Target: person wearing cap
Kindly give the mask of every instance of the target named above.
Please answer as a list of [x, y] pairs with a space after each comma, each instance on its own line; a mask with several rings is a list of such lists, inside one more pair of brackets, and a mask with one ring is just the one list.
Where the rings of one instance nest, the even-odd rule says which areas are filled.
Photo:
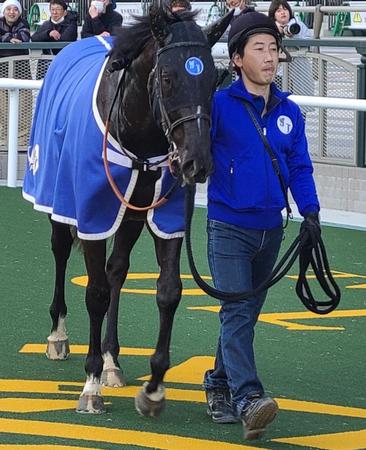
[[[304, 226], [320, 233], [318, 216], [319, 206], [304, 129], [304, 123], [299, 107], [288, 98], [289, 94], [279, 91], [273, 82], [277, 69], [281, 39], [277, 26], [271, 18], [258, 12], [248, 12], [241, 15], [232, 22], [228, 40], [229, 55], [239, 78], [229, 87], [216, 92], [213, 100], [211, 137], [214, 168], [208, 184], [208, 260], [215, 287], [220, 290], [233, 293], [253, 290], [266, 280], [273, 268], [278, 255], [283, 235], [283, 221], [281, 212], [286, 205], [285, 194], [263, 140], [263, 134], [267, 138], [278, 163], [286, 191], [290, 189], [300, 212], [304, 217]], [[266, 291], [261, 291], [239, 301], [220, 301], [220, 330], [214, 368], [205, 372], [203, 386], [206, 392], [207, 412], [215, 423], [228, 423], [242, 421], [245, 439], [255, 439], [261, 437], [267, 425], [274, 420], [278, 410], [277, 402], [266, 394], [256, 368], [253, 345], [255, 325], [266, 297]]]
[[115, 29], [121, 27], [123, 19], [120, 13], [113, 10], [113, 7], [109, 0], [93, 0], [85, 17], [81, 33], [81, 37], [84, 38], [98, 35], [101, 36], [109, 36], [114, 34]]
[[[71, 42], [77, 40], [77, 14], [67, 11], [67, 5], [64, 0], [51, 0], [49, 4], [50, 14], [50, 19], [43, 22], [39, 29], [32, 34], [32, 42]], [[52, 53], [56, 55], [62, 49], [53, 49]], [[49, 51], [44, 51], [45, 54], [49, 54]]]
[[[18, 0], [7, 0], [0, 6], [2, 9], [2, 13], [3, 17], [0, 18], [0, 42], [18, 44], [22, 42], [30, 42], [30, 32], [29, 25], [26, 20], [21, 17], [22, 11], [22, 7]], [[30, 52], [25, 49], [2, 49], [0, 52], [0, 57], [8, 57], [18, 55], [28, 54]]]

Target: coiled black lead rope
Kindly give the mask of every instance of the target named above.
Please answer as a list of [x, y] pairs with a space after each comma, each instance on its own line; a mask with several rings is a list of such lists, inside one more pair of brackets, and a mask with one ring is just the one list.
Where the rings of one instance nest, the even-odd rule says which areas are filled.
[[[269, 288], [279, 281], [291, 268], [297, 257], [299, 257], [299, 275], [296, 286], [296, 292], [302, 302], [307, 309], [318, 314], [327, 314], [334, 310], [339, 304], [341, 296], [340, 290], [334, 279], [330, 270], [324, 244], [320, 236], [317, 240], [316, 245], [308, 246], [308, 232], [304, 231], [299, 234], [284, 255], [276, 265], [271, 273], [264, 282], [254, 290], [234, 293], [221, 291], [211, 286], [202, 279], [196, 267], [193, 256], [191, 240], [191, 227], [194, 208], [195, 186], [186, 186], [185, 203], [185, 215], [186, 231], [185, 235], [187, 255], [191, 272], [194, 279], [197, 284], [204, 292], [213, 297], [220, 300], [231, 301], [238, 301], [256, 295], [260, 292]], [[319, 301], [314, 298], [305, 275], [310, 264], [318, 281], [323, 290], [330, 299], [327, 301]]]

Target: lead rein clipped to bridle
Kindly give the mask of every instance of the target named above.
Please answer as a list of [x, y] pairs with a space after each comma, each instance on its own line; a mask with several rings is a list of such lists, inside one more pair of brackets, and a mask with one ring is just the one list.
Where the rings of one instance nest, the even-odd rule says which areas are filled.
[[[199, 274], [194, 261], [192, 249], [191, 236], [191, 227], [194, 208], [195, 186], [187, 185], [185, 199], [185, 216], [186, 230], [185, 234], [187, 255], [191, 272], [196, 283], [207, 294], [217, 299], [225, 301], [236, 301], [243, 300], [256, 295], [260, 292], [269, 288], [282, 279], [292, 266], [298, 256], [300, 272], [296, 285], [296, 293], [306, 308], [315, 313], [323, 315], [332, 312], [338, 305], [341, 297], [340, 290], [334, 279], [330, 270], [324, 244], [320, 235], [315, 246], [308, 246], [309, 236], [309, 232], [305, 230], [299, 234], [274, 268], [271, 274], [255, 289], [251, 291], [235, 292], [224, 292], [213, 287], [204, 281]], [[330, 299], [327, 301], [319, 301], [314, 298], [305, 275], [310, 264], [320, 285], [323, 290]]]

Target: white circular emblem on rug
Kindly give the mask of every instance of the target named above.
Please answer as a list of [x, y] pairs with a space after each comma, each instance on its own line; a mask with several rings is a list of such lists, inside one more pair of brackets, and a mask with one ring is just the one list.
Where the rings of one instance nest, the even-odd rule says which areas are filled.
[[278, 117], [277, 121], [277, 125], [280, 131], [284, 134], [289, 134], [291, 131], [293, 127], [293, 124], [291, 120], [288, 116], [282, 115]]

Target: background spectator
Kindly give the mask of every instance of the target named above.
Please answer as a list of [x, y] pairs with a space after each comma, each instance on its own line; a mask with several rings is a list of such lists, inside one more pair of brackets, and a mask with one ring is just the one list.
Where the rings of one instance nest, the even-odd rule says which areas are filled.
[[[0, 18], [0, 42], [17, 44], [22, 42], [26, 42], [30, 41], [30, 34], [29, 25], [26, 20], [21, 18], [22, 8], [18, 0], [6, 0], [2, 5], [2, 11], [3, 17]], [[15, 49], [2, 49], [0, 52], [0, 57], [6, 57], [25, 54], [28, 54], [29, 50]]]
[[[50, 12], [51, 16], [49, 20], [45, 21], [40, 27], [32, 36], [32, 41], [37, 42], [69, 42], [77, 40], [77, 13], [67, 11], [67, 4], [62, 0], [50, 0]], [[51, 53], [56, 54], [61, 50], [59, 49], [54, 49]], [[44, 51], [45, 55], [51, 52]]]
[[[0, 19], [0, 42], [7, 43], [18, 44], [22, 42], [28, 42], [30, 39], [30, 33], [29, 26], [26, 20], [21, 18], [22, 11], [22, 7], [18, 0], [6, 0], [2, 5], [2, 16]], [[20, 109], [26, 112], [20, 116], [18, 134], [20, 145], [27, 145], [27, 139], [31, 118], [31, 111], [28, 106], [31, 105], [31, 92], [27, 90], [22, 90], [20, 94]], [[0, 145], [5, 145], [6, 143], [8, 116], [8, 92], [5, 90], [0, 90]], [[12, 76], [16, 78], [23, 78], [30, 79], [31, 75], [29, 61], [28, 59], [21, 59], [13, 62], [14, 71]], [[28, 55], [29, 51], [26, 49], [0, 49], [0, 58], [22, 55]], [[4, 68], [10, 66], [5, 62], [2, 68], [2, 76], [4, 76]]]
[[[278, 28], [280, 32], [284, 37], [301, 39], [312, 38], [313, 34], [303, 22], [297, 17], [295, 18], [291, 8], [287, 0], [273, 0], [270, 5], [268, 15], [275, 21]], [[290, 21], [294, 26], [288, 26]]]
[[85, 17], [81, 33], [81, 37], [84, 38], [97, 35], [106, 36], [113, 34], [113, 28], [122, 26], [122, 16], [117, 12], [113, 10], [113, 7], [109, 0], [105, 0], [101, 1], [97, 0], [93, 0], [90, 5], [88, 12]]
[[[272, 0], [270, 5], [268, 14], [276, 23], [278, 29], [283, 37], [291, 39], [310, 39], [314, 36], [312, 32], [297, 16], [296, 19], [291, 8], [287, 0]], [[296, 56], [289, 65], [288, 76], [288, 90], [295, 95], [303, 95], [314, 96], [315, 90], [312, 67], [309, 59], [301, 56]], [[279, 65], [276, 81], [284, 90], [283, 81], [283, 66]], [[314, 111], [314, 108], [310, 106], [302, 106], [301, 109], [304, 119], [306, 119], [306, 113]]]

